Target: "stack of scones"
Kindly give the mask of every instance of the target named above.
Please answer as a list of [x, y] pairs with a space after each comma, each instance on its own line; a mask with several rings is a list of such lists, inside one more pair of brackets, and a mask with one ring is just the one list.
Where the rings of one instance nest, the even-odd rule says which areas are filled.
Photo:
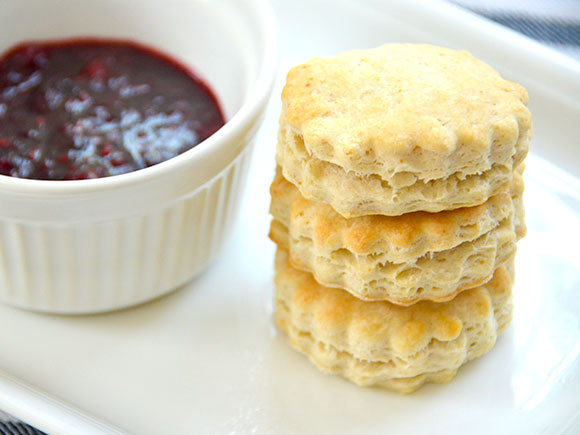
[[308, 356], [324, 372], [339, 374], [361, 386], [376, 385], [404, 393], [412, 392], [426, 382], [448, 382], [461, 365], [488, 352], [511, 319], [516, 242], [525, 235], [522, 170], [532, 132], [527, 93], [520, 85], [504, 80], [494, 69], [465, 52], [426, 45], [388, 44], [375, 49], [351, 51], [327, 58], [315, 58], [290, 70], [282, 95], [283, 101], [277, 147], [277, 168], [272, 190], [270, 238], [277, 244], [275, 318], [280, 328], [288, 334], [291, 345]]

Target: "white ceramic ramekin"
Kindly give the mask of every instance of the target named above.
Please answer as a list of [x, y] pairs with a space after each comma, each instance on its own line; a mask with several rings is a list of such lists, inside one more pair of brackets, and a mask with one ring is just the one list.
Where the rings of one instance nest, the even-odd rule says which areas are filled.
[[219, 250], [235, 217], [247, 172], [252, 143], [270, 93], [275, 73], [275, 49], [274, 20], [270, 6], [263, 0], [3, 0], [0, 4], [0, 52], [21, 41], [86, 36], [110, 37], [135, 40], [157, 48], [192, 66], [217, 94], [228, 121], [218, 132], [191, 150], [158, 165], [128, 174], [93, 180], [71, 181], [37, 181], [0, 176], [0, 301], [32, 310], [61, 313], [92, 313], [127, 307], [159, 296], [181, 285], [203, 270]]

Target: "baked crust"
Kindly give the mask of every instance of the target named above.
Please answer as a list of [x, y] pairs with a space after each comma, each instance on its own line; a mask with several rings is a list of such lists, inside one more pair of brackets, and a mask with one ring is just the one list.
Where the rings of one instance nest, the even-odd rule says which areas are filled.
[[291, 265], [312, 273], [317, 281], [326, 286], [346, 289], [358, 298], [366, 300], [385, 300], [402, 305], [409, 305], [422, 300], [444, 301], [452, 299], [459, 292], [482, 284], [490, 279], [495, 269], [516, 254], [516, 241], [525, 235], [522, 166], [517, 169], [510, 185], [481, 205], [434, 214], [419, 212], [393, 217], [376, 215], [345, 219], [327, 205], [306, 200], [292, 184], [285, 180], [278, 169], [271, 189], [272, 199], [270, 211], [274, 218], [270, 230], [270, 239], [289, 252]]
[[278, 140], [276, 159], [286, 179], [294, 184], [305, 198], [330, 205], [345, 218], [373, 215], [397, 216], [417, 211], [438, 212], [479, 205], [501, 190], [512, 178], [512, 169], [520, 164], [527, 153], [519, 153], [506, 164], [495, 163], [491, 168], [480, 173], [465, 176], [454, 174], [446, 178], [436, 179], [427, 182], [418, 180], [409, 185], [394, 187], [377, 175], [360, 175], [352, 171], [347, 171], [332, 163], [326, 162], [306, 153], [297, 154], [295, 149]]
[[451, 379], [462, 364], [482, 355], [492, 348], [498, 335], [510, 323], [512, 312], [513, 262], [508, 262], [505, 267], [498, 268], [492, 279], [484, 285], [461, 293], [451, 301], [443, 303], [421, 302], [409, 307], [402, 307], [386, 302], [364, 302], [341, 290], [321, 286], [310, 274], [293, 268], [288, 261], [287, 253], [279, 248], [276, 255], [276, 277], [275, 318], [280, 328], [287, 333], [292, 346], [307, 355], [318, 368], [325, 372], [340, 375], [361, 386], [380, 386], [402, 393], [412, 392], [427, 382], [445, 382]]
[[482, 203], [511, 177], [512, 169], [520, 163], [527, 153], [532, 132], [531, 117], [527, 107], [528, 97], [524, 87], [503, 79], [494, 69], [465, 52], [426, 45], [387, 44], [376, 49], [351, 51], [327, 58], [315, 58], [290, 70], [283, 92], [277, 158], [286, 178], [298, 186], [304, 197], [329, 204], [346, 217], [374, 214], [395, 215], [421, 210], [435, 212]]

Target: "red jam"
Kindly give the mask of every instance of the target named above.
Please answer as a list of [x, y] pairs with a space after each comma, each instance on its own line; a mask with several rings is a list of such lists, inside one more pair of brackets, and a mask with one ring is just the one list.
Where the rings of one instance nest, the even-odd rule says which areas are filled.
[[20, 45], [0, 58], [0, 175], [41, 180], [69, 180], [98, 178], [126, 173], [157, 164], [190, 149], [217, 131], [225, 122], [217, 101], [208, 86], [187, 69], [166, 56], [132, 43], [94, 40], [73, 40], [64, 42]]

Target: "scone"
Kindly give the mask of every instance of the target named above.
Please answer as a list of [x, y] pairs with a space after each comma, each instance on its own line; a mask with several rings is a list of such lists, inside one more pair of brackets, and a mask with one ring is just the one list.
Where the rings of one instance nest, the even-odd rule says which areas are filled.
[[345, 217], [380, 214], [393, 216], [420, 210], [434, 212], [481, 204], [511, 180], [513, 170], [527, 154], [532, 131], [527, 92], [520, 85], [503, 79], [494, 69], [465, 52], [426, 45], [388, 44], [375, 49], [351, 51], [327, 58], [315, 58], [290, 70], [282, 95], [282, 109], [277, 147], [277, 163], [282, 168], [284, 177], [298, 187], [304, 198], [328, 204]]
[[361, 386], [381, 386], [404, 394], [414, 391], [426, 382], [445, 382], [450, 380], [462, 364], [488, 352], [493, 346], [499, 333], [509, 324], [512, 314], [512, 298], [513, 266], [511, 262], [497, 269], [493, 278], [485, 285], [463, 292], [451, 301], [445, 303], [421, 302], [409, 307], [403, 307], [386, 302], [367, 302], [359, 300], [343, 290], [324, 287], [317, 283], [311, 274], [294, 269], [288, 262], [286, 252], [279, 248], [276, 255], [276, 277], [275, 318], [280, 328], [286, 332], [293, 347], [306, 354], [315, 365], [324, 372], [340, 375]]
[[517, 241], [525, 235], [522, 165], [514, 173], [514, 178], [508, 186], [481, 205], [437, 213], [417, 212], [394, 217], [375, 215], [345, 219], [327, 205], [304, 199], [294, 185], [283, 178], [279, 167], [271, 187], [271, 213], [274, 218], [271, 224], [270, 237], [276, 244], [289, 252], [290, 263], [295, 267], [312, 273], [317, 281], [326, 286], [343, 288], [362, 300], [385, 300], [402, 305], [410, 305], [420, 300], [445, 301], [452, 299], [458, 292], [483, 284], [491, 278], [495, 269], [515, 254]]

